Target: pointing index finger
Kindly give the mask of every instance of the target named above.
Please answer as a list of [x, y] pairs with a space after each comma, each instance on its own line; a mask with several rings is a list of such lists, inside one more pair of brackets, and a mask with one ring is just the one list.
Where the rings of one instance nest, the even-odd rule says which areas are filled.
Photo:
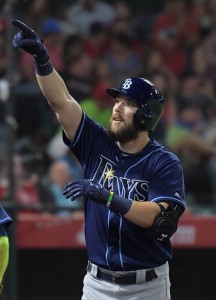
[[23, 31], [24, 35], [27, 37], [31, 37], [33, 32], [33, 30], [25, 24], [22, 22], [16, 19], [13, 19], [12, 22], [12, 24], [16, 26]]

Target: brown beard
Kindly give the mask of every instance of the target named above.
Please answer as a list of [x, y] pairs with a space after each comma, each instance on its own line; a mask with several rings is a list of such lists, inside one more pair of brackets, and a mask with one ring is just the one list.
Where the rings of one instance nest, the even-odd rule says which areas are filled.
[[131, 141], [137, 138], [139, 131], [132, 125], [128, 125], [123, 128], [122, 128], [117, 132], [113, 132], [113, 130], [111, 128], [111, 121], [107, 130], [107, 133], [110, 138], [115, 141], [117, 141], [121, 143], [126, 143]]

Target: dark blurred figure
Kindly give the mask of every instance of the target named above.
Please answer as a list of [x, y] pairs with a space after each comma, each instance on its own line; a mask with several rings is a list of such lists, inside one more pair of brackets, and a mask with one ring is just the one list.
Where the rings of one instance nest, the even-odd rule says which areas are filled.
[[160, 52], [163, 58], [164, 62], [166, 66], [169, 70], [171, 72], [177, 77], [179, 77], [184, 69], [186, 68], [187, 60], [187, 56], [184, 48], [179, 46], [179, 38], [177, 30], [173, 27], [167, 27], [160, 31], [160, 33], [154, 41], [153, 48], [154, 49]]
[[101, 22], [106, 25], [111, 24], [112, 20], [114, 19], [115, 13], [112, 7], [107, 1], [93, 0], [80, 0], [75, 3], [72, 3], [68, 8], [68, 20], [82, 35], [86, 35], [89, 31], [89, 29], [92, 23], [97, 22]]
[[188, 50], [199, 41], [200, 37], [198, 22], [196, 18], [192, 15], [188, 9], [186, 1], [182, 0], [168, 0], [164, 2], [164, 10], [156, 16], [153, 25], [153, 38], [155, 43], [160, 42], [160, 40], [163, 36], [164, 32], [171, 30], [177, 35], [177, 47], [184, 48]]
[[78, 56], [82, 53], [84, 52], [84, 40], [83, 36], [79, 33], [72, 33], [74, 34], [69, 34], [65, 39], [63, 45], [62, 54], [63, 58], [62, 58], [64, 63], [64, 67], [66, 67], [69, 61], [70, 63], [71, 59], [73, 59]]
[[158, 14], [155, 19], [153, 24], [152, 37], [152, 44], [153, 48], [159, 50], [163, 56], [166, 66], [172, 71], [175, 76], [179, 77], [184, 69], [186, 68], [187, 62], [187, 55], [200, 39], [200, 35], [198, 23], [196, 19], [188, 12], [186, 2], [183, 0], [169, 0], [165, 2], [164, 11]]
[[93, 62], [91, 58], [86, 53], [82, 52], [78, 54], [78, 55], [71, 58], [64, 67], [63, 71], [61, 75], [70, 93], [72, 93], [77, 100], [78, 102], [91, 96], [92, 92], [92, 88], [93, 80], [92, 76], [93, 68]]
[[196, 205], [202, 205], [207, 209], [211, 209], [211, 205], [215, 204], [214, 190], [210, 173], [210, 168], [212, 161], [216, 159], [216, 146], [206, 142], [203, 137], [208, 126], [207, 121], [206, 123], [201, 107], [192, 99], [178, 108], [178, 117], [175, 124], [167, 128], [165, 141], [168, 148], [179, 156], [184, 169], [185, 179], [185, 185], [186, 193], [189, 204]]
[[[15, 180], [15, 200], [20, 207], [19, 211], [26, 212], [30, 212], [49, 211], [50, 207], [54, 203], [54, 199], [48, 187], [45, 187], [42, 183], [41, 178], [37, 169], [38, 165], [38, 157], [31, 155], [27, 155], [16, 153], [13, 157], [13, 161]], [[1, 200], [6, 200], [8, 196], [9, 183], [8, 166], [7, 162], [3, 159], [1, 162], [0, 192]], [[47, 207], [43, 208], [43, 203]]]
[[183, 73], [178, 83], [177, 100], [178, 105], [180, 109], [191, 104], [193, 102], [196, 106], [200, 108], [203, 114], [205, 120], [208, 120], [211, 114], [211, 111], [215, 109], [216, 105], [216, 103], [214, 95], [212, 95], [212, 90], [210, 93], [207, 85], [208, 82], [206, 78], [203, 79], [199, 77], [198, 73], [191, 71], [185, 71], [187, 72]]
[[132, 45], [132, 40], [130, 36], [126, 33], [117, 33], [112, 36], [111, 49], [106, 54], [104, 58], [110, 66], [113, 77], [114, 85], [117, 86], [124, 80], [124, 78], [135, 76], [142, 71], [142, 63], [141, 59], [133, 48]]
[[65, 217], [69, 216], [73, 211], [74, 214], [73, 210], [82, 210], [82, 205], [81, 200], [80, 202], [78, 198], [76, 201], [71, 201], [65, 198], [63, 194], [63, 189], [66, 184], [71, 181], [75, 179], [71, 171], [70, 167], [66, 161], [62, 160], [54, 160], [50, 165], [44, 181], [44, 186], [48, 188], [49, 188], [50, 191], [54, 200], [54, 211], [59, 215]]
[[133, 50], [135, 51], [138, 56], [142, 56], [143, 54], [143, 47], [147, 45], [144, 43], [143, 39], [140, 39], [137, 33], [137, 28], [134, 27], [134, 15], [132, 12], [132, 8], [131, 3], [127, 3], [124, 1], [115, 1], [114, 3], [115, 17], [112, 23], [110, 30], [113, 35], [116, 35], [120, 33], [126, 34], [130, 37]]
[[216, 85], [216, 5], [214, 0], [212, 5], [214, 8], [211, 12], [211, 25], [209, 34], [206, 36], [204, 41], [203, 42], [203, 46], [209, 73], [214, 82], [214, 85]]
[[107, 51], [109, 50], [110, 46], [110, 36], [108, 28], [101, 22], [94, 22], [90, 25], [89, 32], [85, 37], [84, 47], [84, 51], [91, 57], [97, 59], [102, 58]]

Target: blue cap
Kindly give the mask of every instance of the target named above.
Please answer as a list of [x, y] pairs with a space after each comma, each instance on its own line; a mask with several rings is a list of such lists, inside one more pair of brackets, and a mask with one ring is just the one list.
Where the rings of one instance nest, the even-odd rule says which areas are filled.
[[58, 33], [62, 33], [64, 31], [62, 26], [60, 22], [56, 19], [46, 19], [48, 20], [44, 20], [41, 25], [41, 30], [43, 34], [49, 34]]

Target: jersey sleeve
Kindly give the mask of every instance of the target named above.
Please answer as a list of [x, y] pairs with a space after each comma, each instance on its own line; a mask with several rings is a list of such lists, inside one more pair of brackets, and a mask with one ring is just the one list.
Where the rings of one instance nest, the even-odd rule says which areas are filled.
[[157, 169], [155, 171], [149, 186], [149, 191], [148, 198], [149, 196], [149, 201], [153, 202], [157, 202], [166, 201], [174, 202], [184, 207], [185, 207], [185, 199], [184, 201], [185, 196], [184, 179], [182, 166], [178, 160], [170, 160], [161, 162]]
[[0, 204], [0, 227], [7, 227], [12, 223], [12, 219], [11, 218]]
[[105, 128], [90, 118], [83, 112], [83, 116], [77, 131], [74, 139], [71, 142], [67, 137], [63, 131], [63, 141], [73, 152], [77, 158], [80, 162], [84, 170], [87, 170], [88, 168], [92, 168], [92, 164], [96, 161], [102, 150], [107, 142], [106, 133]]

